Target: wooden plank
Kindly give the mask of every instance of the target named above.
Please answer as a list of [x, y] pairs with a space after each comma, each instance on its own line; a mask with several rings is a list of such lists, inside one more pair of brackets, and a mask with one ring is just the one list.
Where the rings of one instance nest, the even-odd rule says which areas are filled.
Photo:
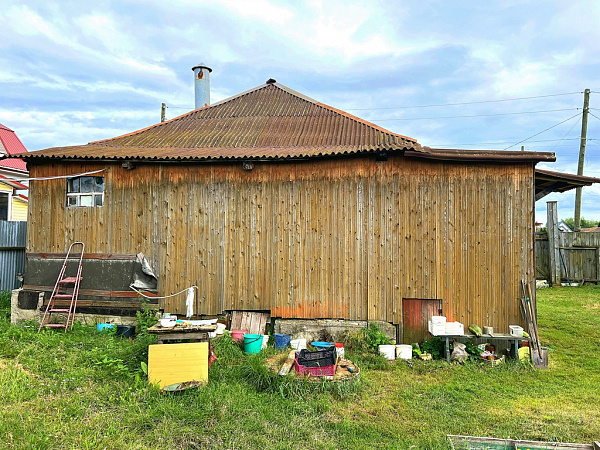
[[587, 444], [552, 442], [548, 442], [525, 440], [492, 438], [456, 435], [446, 435], [456, 450], [477, 450], [483, 448], [491, 450], [510, 450], [519, 449], [542, 450], [550, 449], [557, 450], [593, 450], [592, 445]]
[[[115, 254], [93, 253], [84, 253], [83, 259], [96, 260], [136, 260], [137, 256], [133, 254]], [[66, 256], [66, 253], [51, 253], [43, 252], [39, 253], [31, 252], [26, 254], [27, 258], [40, 259], [60, 259], [64, 260]], [[79, 255], [71, 255], [72, 258], [79, 257]]]
[[[84, 295], [104, 297], [119, 298], [136, 298], [140, 295], [134, 291], [109, 291], [101, 290], [83, 289], [79, 289], [79, 296]], [[54, 288], [53, 286], [44, 286], [28, 285], [24, 285], [23, 290], [39, 291], [52, 292]], [[159, 297], [161, 294], [145, 291], [140, 291], [145, 295], [149, 297]]]
[[[139, 302], [111, 301], [83, 300], [79, 299], [77, 302], [77, 307], [111, 308], [135, 308], [140, 309], [143, 303]], [[54, 303], [57, 306], [69, 306], [71, 301], [67, 299], [56, 299]], [[48, 300], [44, 300], [43, 306], [45, 307], [48, 303]], [[158, 307], [158, 301], [152, 305]]]
[[241, 311], [233, 311], [232, 313], [232, 317], [230, 326], [230, 330], [241, 330], [241, 318], [242, 316]]
[[208, 383], [208, 342], [200, 342], [202, 343], [158, 344], [149, 346], [148, 367], [148, 379], [151, 384], [157, 383], [160, 388], [176, 383], [183, 382], [196, 381]]
[[294, 350], [290, 351], [287, 358], [279, 372], [279, 376], [284, 376], [288, 374], [292, 367], [294, 363], [295, 359], [295, 355], [296, 351]]

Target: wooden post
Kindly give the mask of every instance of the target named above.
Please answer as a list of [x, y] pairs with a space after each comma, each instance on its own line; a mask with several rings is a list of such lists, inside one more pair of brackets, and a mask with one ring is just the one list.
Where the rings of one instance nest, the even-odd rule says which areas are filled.
[[[582, 118], [582, 126], [580, 144], [580, 150], [579, 155], [577, 175], [583, 175], [585, 153], [587, 137], [587, 133], [589, 106], [590, 89], [585, 89], [584, 94], [584, 102]], [[577, 187], [576, 190], [575, 209], [574, 216], [574, 231], [580, 231], [580, 222], [582, 187]]]
[[549, 247], [551, 285], [556, 286], [560, 285], [561, 277], [559, 241], [559, 231], [557, 226], [558, 222], [557, 205], [557, 201], [547, 201], [547, 228]]
[[166, 118], [166, 105], [167, 104], [163, 103], [161, 105], [161, 122], [165, 122]]
[[599, 285], [600, 285], [600, 247], [596, 247], [595, 255], [596, 257], [596, 284]]

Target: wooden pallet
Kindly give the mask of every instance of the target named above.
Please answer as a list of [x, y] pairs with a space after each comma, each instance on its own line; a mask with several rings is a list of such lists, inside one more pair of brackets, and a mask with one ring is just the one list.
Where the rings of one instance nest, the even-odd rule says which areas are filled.
[[268, 323], [270, 323], [270, 314], [262, 312], [237, 311], [233, 311], [230, 326], [230, 330], [243, 330], [250, 334], [265, 334], [265, 328]]

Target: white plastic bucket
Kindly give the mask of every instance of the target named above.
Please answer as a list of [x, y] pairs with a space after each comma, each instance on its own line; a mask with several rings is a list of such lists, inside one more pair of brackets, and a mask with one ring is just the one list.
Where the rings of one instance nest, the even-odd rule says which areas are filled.
[[267, 347], [268, 342], [269, 338], [269, 335], [263, 335], [263, 341], [261, 347], [261, 349], [266, 349]]
[[396, 358], [405, 360], [409, 360], [412, 359], [412, 345], [401, 344], [395, 346], [396, 350]]
[[217, 323], [217, 325], [216, 334], [221, 335], [223, 334], [226, 327], [226, 325], [222, 323]]
[[379, 345], [378, 350], [379, 348], [379, 353], [384, 356], [388, 360], [395, 360], [396, 354], [396, 349], [395, 345]]
[[307, 348], [307, 339], [301, 339], [296, 339], [290, 340], [290, 345], [292, 349], [298, 350], [302, 350]]

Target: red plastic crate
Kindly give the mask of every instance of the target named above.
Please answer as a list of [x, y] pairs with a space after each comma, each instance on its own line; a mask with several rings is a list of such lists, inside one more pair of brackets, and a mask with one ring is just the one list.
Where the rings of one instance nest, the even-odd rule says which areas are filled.
[[295, 361], [295, 369], [299, 375], [325, 376], [335, 376], [335, 365], [331, 365], [319, 367], [306, 367], [299, 364], [297, 358]]

